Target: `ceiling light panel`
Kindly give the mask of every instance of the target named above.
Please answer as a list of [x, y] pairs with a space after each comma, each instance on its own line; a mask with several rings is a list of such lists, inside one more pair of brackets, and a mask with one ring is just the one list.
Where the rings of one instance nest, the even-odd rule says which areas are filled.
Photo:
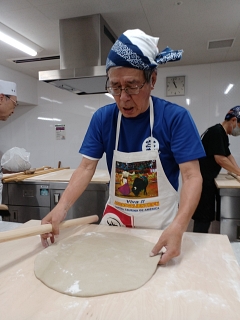
[[35, 56], [44, 49], [42, 48], [28, 39], [1, 23], [0, 24], [0, 40], [28, 54], [28, 55]]

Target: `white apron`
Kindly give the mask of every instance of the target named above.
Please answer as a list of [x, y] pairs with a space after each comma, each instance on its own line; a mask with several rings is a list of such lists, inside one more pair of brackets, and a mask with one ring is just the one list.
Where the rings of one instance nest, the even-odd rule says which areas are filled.
[[117, 150], [118, 146], [121, 118], [122, 114], [119, 111], [116, 133], [116, 139], [112, 165], [111, 177], [109, 189], [109, 198], [104, 211], [101, 224], [130, 227], [145, 228], [164, 229], [171, 223], [177, 212], [178, 206], [178, 194], [168, 180], [163, 170], [159, 156], [158, 151], [153, 149], [154, 139], [152, 135], [154, 119], [154, 113], [152, 99], [149, 99], [150, 107], [150, 121], [151, 137], [149, 137], [151, 146], [151, 150], [128, 153], [121, 152]]
[[0, 204], [2, 204], [2, 195], [3, 187], [2, 180], [3, 174], [2, 173], [2, 169], [0, 166]]

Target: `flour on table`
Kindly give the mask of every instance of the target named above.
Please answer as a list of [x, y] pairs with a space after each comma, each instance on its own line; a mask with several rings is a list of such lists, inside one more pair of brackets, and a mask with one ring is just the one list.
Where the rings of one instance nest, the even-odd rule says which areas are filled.
[[74, 296], [88, 297], [133, 290], [143, 286], [152, 276], [155, 272], [159, 261], [159, 256], [149, 257], [154, 244], [137, 237], [120, 233], [107, 232], [103, 233], [90, 232], [85, 234], [74, 236], [50, 246], [38, 254], [35, 260], [35, 273], [36, 277], [49, 287], [62, 293]]

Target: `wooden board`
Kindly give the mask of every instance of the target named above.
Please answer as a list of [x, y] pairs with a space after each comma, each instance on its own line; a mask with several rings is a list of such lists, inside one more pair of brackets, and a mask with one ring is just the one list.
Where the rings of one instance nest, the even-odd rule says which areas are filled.
[[[54, 172], [46, 174], [39, 176], [32, 177], [24, 180], [25, 181], [69, 181], [75, 169], [65, 169], [63, 170]], [[91, 181], [91, 182], [108, 183], [110, 179], [109, 176], [108, 171], [106, 170], [96, 170], [96, 171]]]
[[[57, 292], [45, 286], [34, 276], [34, 261], [37, 254], [43, 250], [39, 236], [17, 240], [0, 244], [0, 306], [1, 318], [5, 320], [26, 319], [36, 320], [49, 319], [56, 319], [83, 320], [87, 319], [110, 320], [144, 320], [148, 319], [155, 320], [163, 319], [172, 320], [197, 320], [201, 319], [208, 320], [216, 319], [220, 320], [233, 319], [240, 319], [240, 269], [228, 239], [226, 235], [188, 233], [184, 233], [184, 236], [181, 255], [170, 262], [165, 266], [160, 266], [149, 282], [139, 289], [128, 292], [89, 298], [72, 297]], [[90, 225], [63, 230], [58, 239], [66, 238], [73, 235], [89, 232], [116, 232], [134, 235], [155, 243], [161, 234], [160, 230], [151, 230], [111, 227], [96, 225]], [[40, 221], [32, 220], [24, 225], [33, 225], [40, 224]]]
[[219, 174], [215, 179], [215, 183], [218, 189], [219, 188], [240, 188], [240, 183], [237, 179], [232, 176], [228, 174]]

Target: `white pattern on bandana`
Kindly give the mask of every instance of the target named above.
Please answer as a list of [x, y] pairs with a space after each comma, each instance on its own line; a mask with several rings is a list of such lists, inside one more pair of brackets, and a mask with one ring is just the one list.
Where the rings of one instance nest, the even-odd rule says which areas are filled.
[[120, 56], [122, 57], [132, 65], [136, 68], [142, 70], [149, 69], [149, 66], [143, 62], [141, 58], [126, 45], [120, 41], [118, 39], [113, 46], [111, 50], [115, 52]]

